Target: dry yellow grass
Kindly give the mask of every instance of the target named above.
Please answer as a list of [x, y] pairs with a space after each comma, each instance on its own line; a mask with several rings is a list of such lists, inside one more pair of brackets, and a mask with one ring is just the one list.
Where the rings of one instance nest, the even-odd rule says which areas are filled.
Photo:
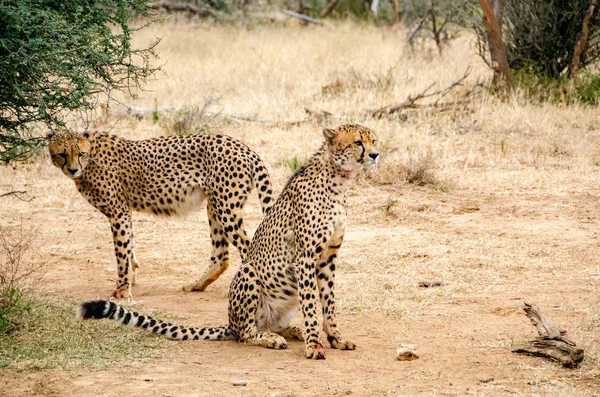
[[[155, 36], [164, 38], [158, 48], [167, 75], [159, 75], [137, 101], [122, 97], [124, 103], [139, 106], [202, 106], [208, 97], [220, 99], [210, 111], [254, 115], [276, 122], [305, 120], [304, 107], [344, 115], [330, 123], [355, 122], [367, 125], [377, 133], [382, 154], [381, 174], [363, 177], [349, 196], [347, 237], [340, 255], [337, 300], [346, 335], [358, 335], [360, 350], [352, 356], [373, 360], [359, 364], [375, 380], [364, 388], [358, 380], [363, 372], [330, 373], [332, 393], [350, 391], [356, 395], [499, 394], [590, 396], [598, 393], [600, 326], [599, 212], [600, 176], [600, 114], [597, 108], [533, 105], [518, 94], [505, 103], [478, 88], [469, 104], [449, 111], [411, 110], [403, 117], [375, 119], [358, 115], [362, 111], [396, 103], [434, 83], [441, 89], [462, 76], [466, 68], [473, 68], [462, 92], [489, 76], [466, 34], [439, 57], [434, 49], [413, 54], [405, 48], [404, 33], [349, 22], [323, 27], [271, 26], [248, 30], [212, 25], [176, 25], [156, 24], [137, 35], [136, 44], [149, 43]], [[4, 225], [18, 225], [21, 219], [41, 226], [40, 231], [52, 236], [63, 257], [44, 287], [56, 295], [68, 294], [82, 299], [109, 293], [115, 274], [108, 223], [75, 192], [73, 185], [43, 158], [34, 162], [0, 169], [0, 191], [25, 190], [36, 199], [27, 203], [11, 198], [1, 198], [0, 221]], [[189, 316], [194, 324], [225, 320], [224, 300], [232, 270], [215, 284], [212, 296], [182, 295], [178, 288], [205, 265], [209, 246], [205, 215], [199, 212], [183, 220], [163, 220], [141, 215], [135, 217], [139, 255], [145, 265], [138, 290], [147, 306]], [[321, 142], [322, 123], [310, 122], [291, 127], [281, 123], [220, 122], [214, 128], [247, 142], [268, 164], [278, 191], [290, 175], [288, 162], [295, 157], [305, 159]], [[581, 369], [567, 372], [544, 360], [511, 355], [510, 346], [533, 336], [534, 330], [519, 309], [522, 297], [533, 300], [587, 350], [588, 356]], [[164, 134], [165, 118], [156, 123], [149, 118], [109, 120], [115, 133], [135, 140]], [[414, 159], [429, 157], [435, 183], [419, 187], [405, 183], [398, 173]], [[386, 357], [402, 342], [414, 342], [424, 354], [422, 359], [393, 369]], [[224, 372], [233, 354], [263, 358], [263, 366], [288, 356], [266, 355], [248, 347], [230, 346], [221, 368]], [[185, 348], [174, 347], [170, 360], [157, 365], [173, 365], [179, 373], [188, 371]], [[262, 217], [254, 195], [245, 211], [252, 232]], [[294, 385], [272, 386], [296, 395], [314, 374], [294, 376]], [[415, 283], [426, 278], [443, 278], [445, 287], [419, 290]], [[294, 367], [311, 366], [296, 351], [291, 358]], [[490, 375], [497, 379], [488, 385], [477, 381]], [[334, 356], [317, 369], [338, 364]], [[269, 390], [256, 388], [248, 391], [261, 396]], [[266, 369], [256, 379], [270, 379]], [[213, 351], [216, 345], [193, 347]], [[215, 386], [217, 395], [228, 391]], [[158, 390], [169, 390], [167, 381]], [[106, 379], [120, 375], [108, 372]], [[388, 200], [395, 202], [386, 212]]]

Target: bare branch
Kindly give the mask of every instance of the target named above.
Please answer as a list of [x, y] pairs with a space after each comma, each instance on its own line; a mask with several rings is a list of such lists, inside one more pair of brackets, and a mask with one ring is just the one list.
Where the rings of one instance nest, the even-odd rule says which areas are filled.
[[322, 25], [323, 21], [312, 18], [302, 14], [287, 10], [278, 8], [274, 10], [277, 11], [292, 17], [300, 19], [304, 21], [309, 22], [316, 24]]

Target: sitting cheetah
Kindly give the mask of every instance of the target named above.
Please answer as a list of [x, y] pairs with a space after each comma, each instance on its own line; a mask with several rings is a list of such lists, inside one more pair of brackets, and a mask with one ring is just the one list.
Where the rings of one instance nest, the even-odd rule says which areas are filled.
[[[91, 301], [78, 306], [78, 313], [83, 318], [110, 318], [121, 323], [141, 328], [177, 340], [220, 340], [231, 339], [275, 349], [287, 348], [285, 335], [305, 341], [306, 357], [324, 360], [325, 353], [320, 340], [317, 312], [318, 297], [322, 306], [324, 329], [331, 347], [350, 351], [356, 347], [353, 342], [343, 339], [337, 328], [335, 317], [334, 282], [335, 259], [343, 240], [346, 220], [345, 208], [347, 188], [363, 164], [375, 165], [378, 160], [373, 133], [367, 128], [357, 125], [343, 125], [335, 130], [324, 129], [326, 141], [318, 152], [313, 155], [307, 165], [297, 171], [291, 178], [273, 207], [268, 212], [256, 231], [247, 257], [232, 281], [229, 293], [229, 325], [213, 328], [185, 328], [131, 312], [108, 301]], [[300, 307], [304, 319], [303, 328], [290, 327], [290, 323]]]
[[118, 270], [117, 288], [111, 295], [117, 298], [131, 297], [131, 286], [135, 281], [135, 272], [139, 264], [135, 254], [132, 225], [132, 211], [142, 211], [166, 216], [186, 213], [203, 202], [207, 197], [207, 208], [212, 244], [211, 264], [200, 279], [185, 286], [185, 290], [203, 290], [223, 273], [229, 265], [228, 247], [231, 242], [239, 251], [242, 259], [246, 257], [250, 246], [250, 241], [243, 227], [242, 210], [252, 186], [256, 186], [264, 213], [273, 205], [271, 184], [267, 170], [259, 156], [241, 142], [225, 135], [193, 135], [166, 137], [137, 141], [132, 141], [102, 133], [78, 133], [62, 132], [48, 134], [47, 139], [53, 164], [74, 181], [77, 189], [92, 205], [109, 218], [112, 230]]

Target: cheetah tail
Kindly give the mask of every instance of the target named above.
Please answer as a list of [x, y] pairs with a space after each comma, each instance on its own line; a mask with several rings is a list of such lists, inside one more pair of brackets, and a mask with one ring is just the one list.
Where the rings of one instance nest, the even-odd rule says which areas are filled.
[[257, 158], [255, 162], [254, 181], [264, 215], [268, 212], [268, 211], [275, 203], [273, 196], [272, 185], [270, 181], [270, 177], [268, 171], [263, 162], [260, 158]]
[[213, 328], [187, 328], [169, 323], [147, 316], [141, 315], [136, 312], [130, 311], [109, 301], [101, 300], [85, 302], [76, 308], [77, 316], [83, 319], [98, 319], [107, 318], [122, 324], [144, 329], [149, 332], [164, 335], [166, 338], [174, 340], [231, 340], [235, 339], [231, 333], [228, 326], [217, 327]]

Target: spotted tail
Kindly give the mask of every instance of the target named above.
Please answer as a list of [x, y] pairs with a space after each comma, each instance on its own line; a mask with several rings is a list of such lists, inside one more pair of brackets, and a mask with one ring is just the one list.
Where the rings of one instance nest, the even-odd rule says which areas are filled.
[[263, 212], [265, 215], [271, 207], [275, 204], [269, 173], [262, 160], [257, 156], [254, 162], [255, 166], [254, 174], [253, 178], [255, 185], [259, 198]]
[[231, 333], [228, 326], [209, 328], [186, 328], [146, 316], [128, 310], [111, 302], [103, 300], [89, 301], [78, 306], [76, 310], [79, 317], [83, 319], [100, 319], [107, 318], [122, 324], [144, 329], [150, 332], [163, 335], [169, 339], [174, 340], [231, 340], [235, 339]]

